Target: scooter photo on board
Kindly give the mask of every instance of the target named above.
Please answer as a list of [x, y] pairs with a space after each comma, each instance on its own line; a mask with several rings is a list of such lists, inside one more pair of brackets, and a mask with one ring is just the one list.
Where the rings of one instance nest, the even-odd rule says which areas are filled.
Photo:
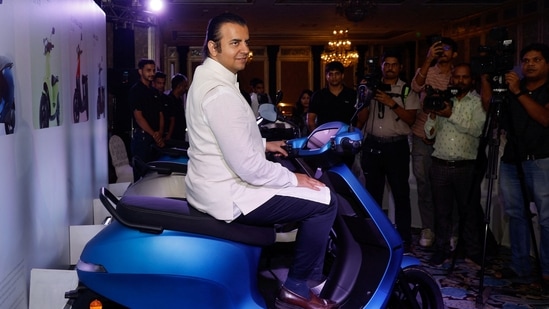
[[55, 121], [56, 126], [60, 126], [60, 113], [59, 90], [59, 76], [51, 73], [51, 54], [55, 46], [52, 39], [55, 34], [55, 28], [52, 27], [49, 37], [43, 38], [44, 51], [43, 54], [45, 57], [45, 69], [39, 106], [39, 128], [46, 128], [50, 127], [50, 122]]
[[14, 82], [13, 74], [12, 70], [14, 65], [12, 61], [8, 58], [4, 56], [0, 56], [0, 123], [4, 123], [5, 133], [6, 135], [13, 134], [15, 129], [15, 113]]
[[82, 37], [82, 33], [80, 36], [80, 42], [76, 48], [77, 59], [76, 76], [76, 82], [73, 99], [73, 120], [75, 124], [81, 121], [80, 116], [81, 113], [85, 113], [86, 117], [85, 121], [89, 120], [88, 80], [88, 76], [81, 74], [81, 56], [84, 51], [81, 49]]

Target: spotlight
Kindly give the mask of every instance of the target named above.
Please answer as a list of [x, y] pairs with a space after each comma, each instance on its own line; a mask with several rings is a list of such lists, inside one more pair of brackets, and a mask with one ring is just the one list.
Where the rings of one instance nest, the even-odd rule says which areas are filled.
[[164, 0], [150, 0], [148, 3], [148, 8], [153, 12], [159, 12], [163, 10], [164, 6]]

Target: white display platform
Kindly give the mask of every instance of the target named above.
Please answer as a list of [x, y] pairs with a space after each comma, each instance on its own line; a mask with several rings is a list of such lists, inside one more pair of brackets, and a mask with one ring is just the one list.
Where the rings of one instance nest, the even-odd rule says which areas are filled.
[[81, 225], [77, 226], [69, 226], [69, 234], [70, 265], [75, 265], [78, 261], [82, 251], [87, 242], [92, 238], [106, 226], [104, 225]]
[[75, 270], [36, 269], [31, 269], [30, 286], [29, 309], [59, 309], [64, 307], [68, 300], [64, 298], [65, 292], [75, 289], [78, 284], [78, 278]]

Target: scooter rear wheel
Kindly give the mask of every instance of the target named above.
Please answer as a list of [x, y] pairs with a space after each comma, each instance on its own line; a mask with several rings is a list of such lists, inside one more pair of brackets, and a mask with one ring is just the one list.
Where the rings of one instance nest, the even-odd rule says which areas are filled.
[[444, 308], [444, 305], [441, 291], [437, 283], [428, 272], [421, 268], [416, 266], [412, 266], [403, 269], [396, 283], [389, 303], [388, 308], [410, 308], [433, 309]]

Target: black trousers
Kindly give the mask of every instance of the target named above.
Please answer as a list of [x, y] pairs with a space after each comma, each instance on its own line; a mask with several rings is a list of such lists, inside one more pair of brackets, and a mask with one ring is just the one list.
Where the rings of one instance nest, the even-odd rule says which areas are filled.
[[410, 149], [407, 138], [403, 138], [393, 142], [380, 142], [366, 138], [363, 145], [361, 164], [365, 178], [365, 186], [367, 190], [380, 206], [382, 205], [386, 179], [390, 185], [395, 205], [395, 223], [398, 231], [404, 242], [411, 243], [411, 212], [409, 178]]
[[430, 173], [435, 213], [435, 232], [436, 238], [435, 245], [435, 249], [445, 254], [449, 254], [450, 250], [450, 239], [453, 230], [452, 217], [454, 202], [457, 202], [461, 235], [459, 241], [463, 244], [466, 256], [479, 256], [482, 251], [482, 234], [480, 229], [483, 224], [483, 211], [480, 204], [481, 192], [480, 183], [477, 184], [474, 178], [476, 165], [474, 160], [468, 161], [456, 161], [458, 164], [449, 164], [442, 161], [433, 159], [433, 163], [431, 167]]
[[289, 270], [288, 277], [301, 281], [312, 280], [317, 280], [322, 278], [322, 272], [327, 244], [329, 239], [328, 236], [336, 216], [338, 208], [338, 201], [336, 196], [332, 191], [330, 204], [328, 205], [294, 197], [280, 196], [275, 196], [256, 209], [246, 215], [239, 216], [236, 220], [238, 222], [251, 225], [269, 225], [299, 222], [295, 246], [295, 250], [293, 262]]

